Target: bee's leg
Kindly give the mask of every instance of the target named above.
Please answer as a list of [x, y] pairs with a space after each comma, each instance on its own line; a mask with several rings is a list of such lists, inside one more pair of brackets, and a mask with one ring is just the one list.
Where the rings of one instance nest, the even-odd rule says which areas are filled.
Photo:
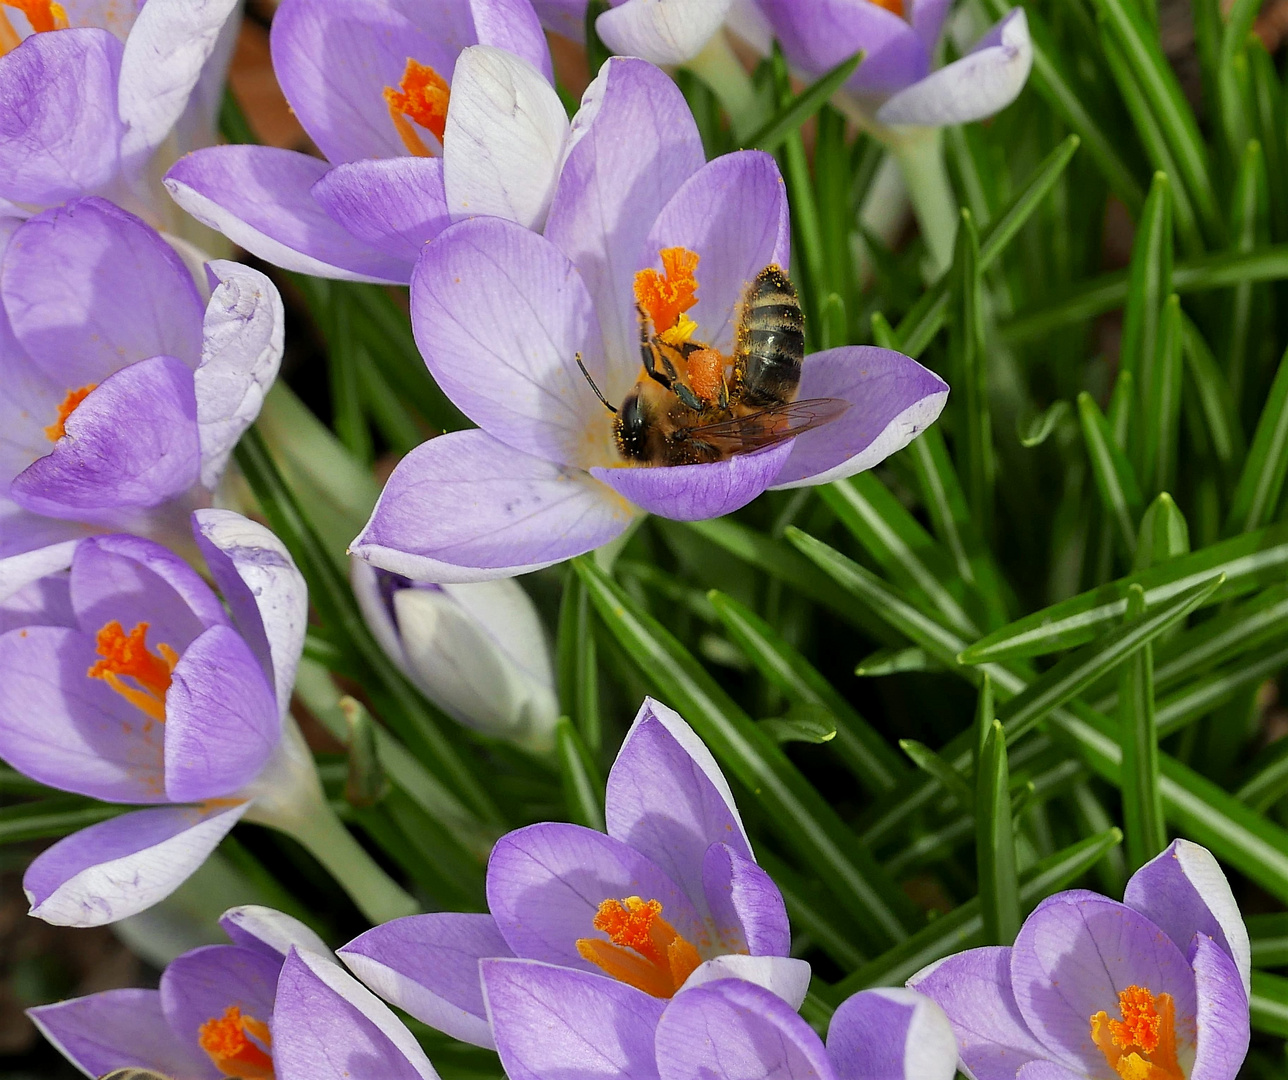
[[704, 412], [708, 405], [687, 385], [677, 380], [671, 388], [681, 402], [688, 408], [697, 412]]

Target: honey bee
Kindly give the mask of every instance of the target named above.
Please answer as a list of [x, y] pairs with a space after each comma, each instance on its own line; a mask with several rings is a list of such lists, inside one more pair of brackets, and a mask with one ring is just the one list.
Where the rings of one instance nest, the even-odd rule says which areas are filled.
[[101, 1080], [174, 1080], [174, 1078], [158, 1071], [142, 1068], [127, 1067], [111, 1071], [98, 1079]]
[[818, 398], [796, 401], [804, 353], [803, 316], [794, 286], [780, 267], [772, 264], [761, 270], [745, 289], [738, 308], [734, 352], [731, 359], [703, 342], [687, 340], [676, 343], [650, 331], [650, 319], [638, 303], [643, 374], [618, 408], [604, 398], [577, 355], [576, 360], [599, 400], [614, 414], [613, 429], [617, 447], [625, 460], [657, 467], [709, 463], [771, 447], [836, 419], [850, 406], [844, 399]]

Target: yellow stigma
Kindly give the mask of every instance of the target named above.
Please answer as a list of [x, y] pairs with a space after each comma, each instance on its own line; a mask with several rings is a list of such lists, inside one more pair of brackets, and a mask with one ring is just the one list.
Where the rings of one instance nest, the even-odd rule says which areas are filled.
[[696, 329], [696, 323], [682, 316], [697, 303], [697, 283], [695, 273], [700, 258], [698, 254], [682, 247], [672, 247], [659, 251], [663, 267], [662, 273], [650, 267], [637, 272], [634, 279], [634, 294], [638, 304], [652, 322], [655, 333], [671, 344], [679, 344], [688, 340]]
[[441, 145], [443, 140], [450, 93], [449, 85], [433, 68], [408, 57], [403, 76], [398, 88], [385, 87], [383, 93], [393, 124], [409, 153], [414, 156], [427, 157], [433, 155], [411, 122], [432, 133]]
[[1145, 988], [1133, 985], [1118, 993], [1121, 1020], [1111, 1019], [1105, 1010], [1090, 1017], [1091, 1037], [1121, 1080], [1185, 1080], [1177, 1057], [1174, 1004], [1171, 995], [1164, 993], [1155, 995]]
[[608, 936], [609, 942], [596, 938], [577, 939], [576, 945], [580, 955], [612, 977], [658, 998], [671, 998], [702, 960], [693, 944], [679, 934], [662, 916], [662, 904], [654, 899], [646, 900], [634, 895], [621, 900], [607, 899], [601, 903], [593, 921], [594, 927]]

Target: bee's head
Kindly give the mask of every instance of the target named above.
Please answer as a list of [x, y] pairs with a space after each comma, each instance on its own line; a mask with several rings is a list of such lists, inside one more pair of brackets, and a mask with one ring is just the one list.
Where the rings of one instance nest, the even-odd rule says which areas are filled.
[[625, 459], [633, 461], [646, 461], [648, 457], [647, 445], [649, 430], [649, 425], [646, 405], [638, 392], [633, 391], [623, 402], [614, 419], [614, 435], [620, 452]]

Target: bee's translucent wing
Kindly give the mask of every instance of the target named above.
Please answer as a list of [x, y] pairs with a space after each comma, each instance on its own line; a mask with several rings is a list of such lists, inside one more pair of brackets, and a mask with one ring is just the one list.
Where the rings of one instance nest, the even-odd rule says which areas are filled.
[[836, 398], [813, 398], [773, 406], [748, 415], [688, 429], [689, 439], [709, 445], [724, 454], [746, 453], [776, 445], [835, 420], [850, 408], [850, 402]]

